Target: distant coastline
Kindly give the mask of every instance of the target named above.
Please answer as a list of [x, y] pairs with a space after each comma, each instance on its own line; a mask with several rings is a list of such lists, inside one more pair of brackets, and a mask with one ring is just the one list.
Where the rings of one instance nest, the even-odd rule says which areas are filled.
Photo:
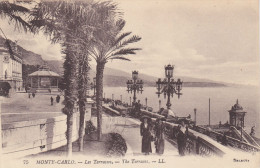
[[[183, 87], [229, 87], [229, 86], [224, 84], [218, 83], [202, 82], [183, 82]], [[121, 81], [116, 82], [117, 80], [112, 81], [114, 82], [108, 82], [107, 80], [105, 86], [108, 87], [126, 87], [126, 86], [125, 82], [121, 80]], [[150, 82], [144, 82], [144, 87], [156, 87], [155, 81], [154, 83], [153, 83], [149, 81]]]
[[[36, 71], [38, 68], [44, 64], [47, 64], [51, 70], [61, 75], [63, 74], [63, 61], [61, 60], [44, 60], [41, 55], [26, 50], [20, 46], [18, 46], [18, 49], [21, 54], [22, 52], [23, 60], [23, 77], [25, 81], [27, 76], [32, 70]], [[125, 87], [126, 85], [126, 81], [131, 79], [131, 71], [127, 72], [120, 70], [106, 67], [105, 69], [104, 76], [104, 86], [109, 87]], [[227, 83], [223, 82], [214, 81], [209, 79], [197, 78], [183, 76], [179, 76], [174, 78], [180, 78], [183, 82], [183, 87], [228, 87], [239, 86], [241, 85]], [[142, 79], [144, 83], [144, 87], [156, 87], [156, 80], [159, 79], [153, 76], [149, 75], [142, 74], [140, 71], [139, 77], [141, 81]], [[95, 70], [91, 69], [89, 73], [89, 77], [92, 81], [92, 79], [95, 75]], [[4, 38], [0, 36], [0, 41], [4, 41]]]

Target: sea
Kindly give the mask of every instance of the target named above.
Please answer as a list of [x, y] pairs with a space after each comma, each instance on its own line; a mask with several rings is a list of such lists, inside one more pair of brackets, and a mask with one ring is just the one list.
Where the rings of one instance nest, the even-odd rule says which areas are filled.
[[[229, 114], [228, 112], [238, 99], [239, 103], [247, 113], [245, 117], [245, 130], [249, 133], [252, 126], [255, 126], [256, 136], [260, 138], [260, 114], [259, 116], [260, 108], [260, 88], [252, 86], [234, 86], [230, 87], [183, 87], [181, 96], [178, 100], [177, 94], [171, 97], [171, 108], [176, 115], [181, 117], [185, 117], [189, 115], [189, 113], [194, 120], [194, 108], [198, 109], [196, 117], [198, 125], [205, 125], [209, 124], [209, 119], [211, 124], [217, 124], [221, 121], [223, 124], [229, 121]], [[156, 93], [157, 91], [155, 87], [144, 87], [144, 91], [141, 93], [137, 93], [137, 100], [140, 100], [141, 104], [145, 104], [145, 100], [147, 97], [147, 106], [152, 107], [154, 112], [157, 112], [159, 109], [159, 100], [161, 100], [161, 107], [166, 108], [166, 104], [167, 100], [163, 95], [158, 96]], [[114, 99], [120, 100], [122, 94], [122, 101], [125, 102], [130, 103], [130, 96], [133, 102], [133, 94], [127, 92], [125, 87], [104, 87], [104, 98], [110, 98], [114, 97]], [[209, 117], [209, 98], [210, 100], [210, 120]]]

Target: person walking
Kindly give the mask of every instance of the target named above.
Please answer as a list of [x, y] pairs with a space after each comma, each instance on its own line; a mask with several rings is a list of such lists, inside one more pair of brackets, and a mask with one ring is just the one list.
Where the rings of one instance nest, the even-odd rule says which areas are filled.
[[151, 143], [151, 142], [153, 138], [151, 133], [152, 129], [151, 122], [151, 118], [147, 117], [149, 116], [145, 116], [141, 118], [142, 124], [141, 122], [140, 129], [140, 133], [142, 137], [142, 145], [141, 152], [145, 154], [146, 155], [150, 155], [148, 154], [152, 152]]
[[138, 102], [135, 103], [135, 116], [138, 117], [140, 116], [141, 108], [141, 104], [139, 99]]
[[164, 138], [165, 126], [164, 121], [166, 121], [166, 119], [164, 118], [158, 118], [156, 119], [155, 132], [155, 143], [156, 153], [160, 155], [162, 155], [164, 152], [164, 145], [165, 147]]
[[52, 95], [50, 99], [51, 101], [51, 105], [53, 105], [53, 100]]
[[227, 146], [228, 145], [227, 136], [226, 138], [226, 133], [224, 131], [221, 142], [222, 145]]
[[177, 137], [178, 151], [180, 156], [184, 156], [185, 154], [185, 150], [187, 138], [188, 128], [185, 124], [184, 121], [181, 121], [181, 123], [178, 127], [177, 133]]
[[60, 96], [58, 94], [56, 97], [56, 101], [58, 104], [60, 100]]

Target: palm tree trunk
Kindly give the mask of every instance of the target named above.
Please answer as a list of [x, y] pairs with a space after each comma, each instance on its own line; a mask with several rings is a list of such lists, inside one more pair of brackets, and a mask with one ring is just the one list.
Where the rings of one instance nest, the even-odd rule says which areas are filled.
[[73, 113], [72, 113], [68, 115], [67, 116], [67, 156], [70, 157], [72, 156], [72, 141], [73, 125]]
[[[72, 154], [72, 138], [73, 132], [72, 134], [73, 126], [73, 121], [74, 105], [76, 101], [76, 90], [77, 66], [77, 59], [75, 55], [76, 54], [72, 52], [72, 46], [69, 45], [69, 43], [62, 44], [65, 48], [64, 52], [66, 55], [65, 54], [64, 71], [64, 81], [66, 81], [65, 90], [65, 97], [64, 101], [65, 107], [64, 106], [63, 111], [67, 116], [67, 156], [71, 156]], [[66, 42], [70, 42], [71, 41], [71, 37], [67, 36], [66, 38]]]
[[79, 105], [80, 117], [79, 134], [79, 141], [78, 139], [79, 145], [79, 151], [83, 151], [83, 144], [85, 125], [84, 126], [85, 121], [86, 101], [86, 94], [87, 88], [86, 86], [88, 82], [87, 78], [88, 76], [88, 59], [86, 55], [82, 55], [82, 57], [80, 57], [79, 64], [79, 69], [78, 86], [78, 93]]
[[85, 124], [85, 103], [83, 104], [84, 103], [79, 103], [82, 105], [79, 105], [80, 114], [80, 118], [79, 133], [79, 141], [78, 139], [79, 143], [79, 151], [83, 151], [84, 133], [85, 127], [84, 122]]
[[103, 88], [103, 75], [105, 64], [104, 62], [97, 62], [96, 73], [96, 97], [97, 113], [97, 129], [98, 137], [97, 135], [98, 140], [100, 140], [102, 136], [102, 110]]

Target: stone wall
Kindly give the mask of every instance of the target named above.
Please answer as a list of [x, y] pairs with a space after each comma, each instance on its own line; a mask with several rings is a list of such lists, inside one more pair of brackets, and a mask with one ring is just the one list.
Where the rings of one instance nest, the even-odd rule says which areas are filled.
[[[66, 131], [67, 127], [66, 124], [67, 116], [65, 115], [55, 117], [46, 119], [41, 119], [29, 121], [16, 122], [8, 124], [2, 124], [2, 151], [4, 156], [8, 156], [13, 155], [12, 157], [20, 157], [28, 155], [35, 154], [57, 148], [66, 144]], [[73, 132], [73, 141], [77, 140], [78, 136], [79, 122], [79, 113], [74, 113]]]

